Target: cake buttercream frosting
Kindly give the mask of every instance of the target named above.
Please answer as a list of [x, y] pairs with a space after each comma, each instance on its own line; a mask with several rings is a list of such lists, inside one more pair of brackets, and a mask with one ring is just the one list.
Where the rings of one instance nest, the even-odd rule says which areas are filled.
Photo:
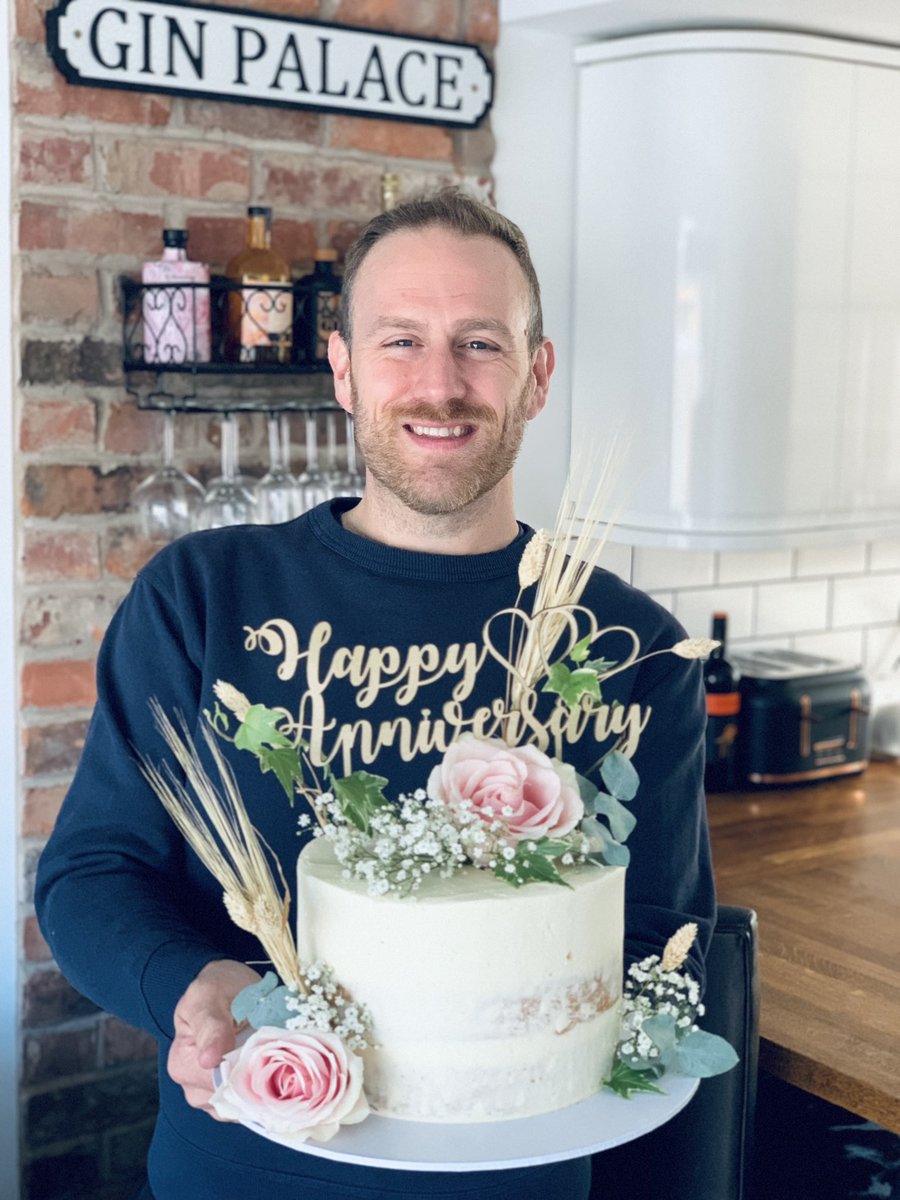
[[565, 870], [565, 886], [537, 882], [516, 890], [484, 870], [466, 867], [448, 879], [429, 874], [413, 897], [371, 896], [364, 882], [345, 877], [327, 838], [321, 837], [305, 847], [298, 861], [298, 950], [302, 962], [326, 961], [356, 1002], [365, 1004], [372, 1014], [374, 1046], [365, 1051], [365, 1088], [372, 1109], [382, 1115], [418, 1121], [475, 1123], [531, 1116], [572, 1105], [595, 1093], [610, 1070], [619, 1030], [623, 950], [624, 868], [585, 864]]

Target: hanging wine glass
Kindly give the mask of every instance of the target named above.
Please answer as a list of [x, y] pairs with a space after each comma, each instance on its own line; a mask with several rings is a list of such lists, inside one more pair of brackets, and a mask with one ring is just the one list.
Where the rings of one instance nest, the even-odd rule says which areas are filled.
[[348, 412], [345, 416], [346, 426], [346, 442], [347, 472], [349, 479], [349, 496], [362, 496], [365, 485], [365, 471], [358, 449], [355, 436], [355, 428], [352, 416]]
[[301, 496], [301, 507], [304, 512], [329, 499], [330, 495], [322, 473], [318, 464], [318, 435], [317, 412], [313, 409], [308, 409], [305, 414], [306, 466], [298, 480]]
[[197, 516], [196, 527], [200, 529], [210, 529], [239, 524], [257, 522], [257, 503], [253, 492], [242, 485], [237, 474], [237, 427], [231, 413], [224, 413], [221, 422], [221, 477], [213, 481], [207, 490]]
[[349, 495], [352, 482], [347, 471], [339, 463], [337, 451], [338, 412], [332, 409], [325, 412], [326, 448], [326, 458], [323, 473], [324, 482], [328, 492], [329, 498], [341, 497]]
[[287, 448], [289, 444], [287, 417], [270, 412], [267, 417], [269, 460], [269, 470], [259, 481], [255, 490], [258, 507], [258, 520], [262, 523], [281, 523], [292, 519], [301, 512], [301, 499], [299, 483], [287, 467]]
[[143, 535], [155, 543], [168, 542], [192, 529], [196, 513], [203, 499], [204, 489], [197, 480], [174, 464], [175, 413], [169, 409], [164, 414], [163, 437], [163, 464], [134, 489], [132, 503], [139, 513]]
[[[239, 436], [240, 432], [238, 422], [234, 419], [233, 471], [232, 481], [237, 483], [254, 497], [258, 481], [256, 477], [242, 473], [240, 465], [240, 453]], [[225, 480], [224, 474], [220, 474], [209, 481], [207, 485], [207, 491]], [[224, 426], [220, 422], [220, 431]], [[233, 419], [233, 414], [228, 414]]]

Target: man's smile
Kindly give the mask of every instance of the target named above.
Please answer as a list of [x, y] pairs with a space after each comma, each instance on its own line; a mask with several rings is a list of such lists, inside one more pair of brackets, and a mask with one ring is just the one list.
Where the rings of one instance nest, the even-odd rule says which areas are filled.
[[422, 438], [431, 442], [440, 441], [457, 442], [467, 438], [475, 432], [475, 426], [468, 424], [442, 425], [429, 425], [417, 423], [406, 423], [403, 427], [407, 432], [412, 434], [417, 438]]

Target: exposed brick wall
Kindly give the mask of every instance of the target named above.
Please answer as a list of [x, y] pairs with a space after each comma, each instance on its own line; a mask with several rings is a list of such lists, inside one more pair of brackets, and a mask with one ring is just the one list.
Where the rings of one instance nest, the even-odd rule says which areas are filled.
[[[156, 465], [161, 447], [161, 417], [138, 409], [122, 381], [117, 277], [159, 253], [164, 203], [183, 199], [192, 256], [219, 268], [243, 244], [246, 203], [267, 202], [275, 206], [274, 244], [292, 264], [307, 264], [319, 242], [344, 250], [360, 224], [379, 207], [381, 173], [398, 171], [404, 191], [461, 179], [488, 193], [493, 146], [489, 127], [468, 131], [68, 85], [46, 51], [43, 18], [51, 0], [17, 0], [14, 58], [16, 310], [21, 376], [17, 396], [20, 583], [18, 610], [21, 717], [20, 867], [21, 1095], [24, 1131], [22, 1195], [34, 1200], [126, 1198], [142, 1164], [155, 1105], [153, 1048], [149, 1038], [96, 1009], [61, 977], [33, 917], [33, 873], [81, 751], [94, 694], [94, 656], [112, 613], [150, 549], [140, 538], [128, 502], [134, 486]], [[497, 0], [235, 0], [235, 6], [478, 43], [489, 56], [497, 37]], [[203, 477], [211, 475], [218, 459], [216, 420], [197, 414], [178, 419], [178, 460]], [[264, 471], [265, 433], [261, 416], [241, 418], [241, 462], [250, 474]], [[302, 430], [296, 428], [293, 462], [301, 467]]]

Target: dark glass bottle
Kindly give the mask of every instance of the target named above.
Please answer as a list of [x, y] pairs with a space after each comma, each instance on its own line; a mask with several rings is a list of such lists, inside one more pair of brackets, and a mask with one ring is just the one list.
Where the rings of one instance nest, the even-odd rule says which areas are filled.
[[736, 672], [727, 657], [727, 613], [713, 613], [711, 637], [721, 644], [713, 650], [704, 664], [703, 672], [707, 710], [705, 784], [706, 792], [718, 792], [730, 790], [736, 786], [735, 756], [741, 700]]
[[298, 360], [305, 366], [323, 369], [328, 369], [328, 343], [331, 332], [340, 329], [340, 298], [342, 279], [333, 269], [338, 253], [330, 248], [316, 250], [314, 270], [299, 280], [298, 289], [303, 297], [302, 317], [297, 337]]

